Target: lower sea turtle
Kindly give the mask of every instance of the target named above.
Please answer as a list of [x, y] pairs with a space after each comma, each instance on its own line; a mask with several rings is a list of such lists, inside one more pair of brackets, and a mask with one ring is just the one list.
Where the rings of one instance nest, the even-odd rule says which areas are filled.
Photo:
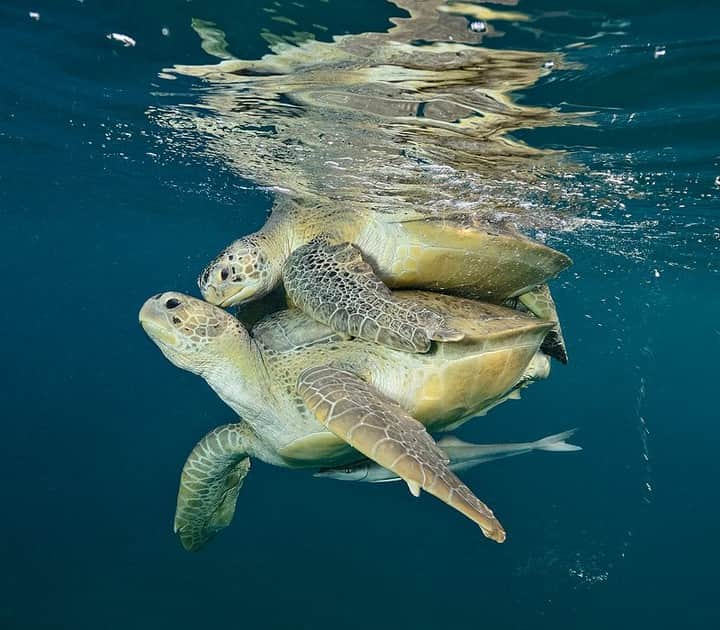
[[250, 334], [236, 318], [217, 306], [173, 291], [150, 298], [143, 306], [138, 317], [146, 332], [172, 364], [202, 376], [214, 391], [244, 420], [212, 431], [191, 452], [183, 471], [174, 526], [186, 549], [197, 549], [232, 520], [239, 488], [248, 471], [251, 456], [281, 467], [314, 468], [351, 464], [365, 456], [402, 478], [416, 497], [423, 488], [476, 522], [487, 537], [502, 543], [506, 534], [494, 514], [448, 469], [448, 459], [427, 432], [452, 429], [504, 399], [525, 380], [548, 375], [549, 361], [538, 349], [553, 324], [504, 307], [434, 293], [400, 292], [393, 295], [400, 304], [411, 302], [439, 313], [464, 335], [461, 343], [436, 343], [428, 353], [407, 353], [357, 338], [348, 339], [297, 310], [279, 311], [257, 323]]
[[[353, 209], [342, 210], [322, 204], [299, 204], [280, 199], [263, 229], [233, 242], [201, 273], [198, 283], [204, 299], [223, 308], [263, 297], [282, 282], [291, 302], [310, 316], [335, 330], [410, 352], [428, 352], [432, 340], [447, 341], [460, 338], [438, 315], [407, 300], [398, 301], [388, 289], [426, 289], [500, 304], [541, 288], [544, 299], [522, 299], [534, 314], [543, 319], [557, 320], [557, 314], [544, 284], [571, 264], [570, 257], [518, 233], [502, 222], [477, 223], [464, 216], [438, 218], [421, 214], [391, 214]], [[559, 352], [552, 353], [565, 363], [567, 359], [559, 336]]]

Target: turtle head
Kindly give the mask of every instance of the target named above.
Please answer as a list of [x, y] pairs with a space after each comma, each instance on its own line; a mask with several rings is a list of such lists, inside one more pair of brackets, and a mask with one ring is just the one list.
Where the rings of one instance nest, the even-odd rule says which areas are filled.
[[273, 290], [280, 280], [282, 263], [268, 251], [269, 240], [261, 235], [253, 234], [237, 240], [230, 245], [205, 268], [198, 279], [198, 285], [203, 296], [208, 302], [224, 307], [237, 305], [264, 297]]
[[151, 339], [174, 365], [204, 377], [214, 369], [221, 368], [230, 359], [245, 351], [250, 343], [250, 336], [239, 321], [222, 309], [190, 296], [175, 292], [165, 292], [152, 297], [145, 302], [139, 313], [139, 320], [145, 331]]

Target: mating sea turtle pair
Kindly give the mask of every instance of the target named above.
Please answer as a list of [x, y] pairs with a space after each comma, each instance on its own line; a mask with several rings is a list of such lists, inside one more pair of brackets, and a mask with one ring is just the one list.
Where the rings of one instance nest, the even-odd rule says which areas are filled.
[[427, 353], [433, 341], [451, 341], [461, 339], [461, 332], [453, 329], [431, 308], [395, 298], [388, 288], [433, 290], [501, 305], [513, 299], [539, 318], [556, 322], [543, 348], [546, 352], [564, 362], [568, 361], [553, 301], [545, 283], [572, 264], [568, 256], [524, 236], [500, 222], [475, 225], [466, 217], [434, 217], [419, 213], [399, 215], [363, 210], [341, 210], [321, 204], [299, 206], [288, 200], [279, 201], [265, 227], [230, 244], [201, 274], [198, 282], [204, 299], [223, 308], [264, 297], [282, 282], [290, 302], [310, 316], [337, 331], [406, 351]]
[[392, 301], [400, 308], [416, 307], [437, 313], [462, 339], [455, 342], [436, 342], [428, 353], [409, 353], [359, 338], [343, 336], [298, 310], [280, 311], [265, 318], [249, 333], [233, 315], [206, 302], [178, 293], [162, 293], [148, 300], [140, 311], [140, 323], [171, 363], [202, 376], [215, 391], [243, 420], [215, 429], [198, 443], [183, 468], [174, 526], [187, 550], [199, 548], [232, 520], [239, 490], [250, 467], [250, 456], [278, 466], [313, 468], [352, 464], [364, 456], [406, 481], [414, 495], [423, 488], [476, 522], [487, 537], [502, 543], [506, 534], [496, 517], [451, 471], [446, 453], [437, 446], [429, 432], [450, 430], [504, 400], [526, 382], [546, 376], [550, 363], [540, 347], [553, 323], [504, 307], [436, 293], [410, 291], [392, 293]]

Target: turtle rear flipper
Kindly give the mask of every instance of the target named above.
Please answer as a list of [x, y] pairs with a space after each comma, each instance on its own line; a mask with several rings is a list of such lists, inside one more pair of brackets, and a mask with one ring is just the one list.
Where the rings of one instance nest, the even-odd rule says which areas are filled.
[[499, 542], [505, 541], [505, 532], [491, 510], [475, 496], [469, 488], [450, 470], [447, 455], [440, 449], [422, 424], [412, 417], [395, 402], [387, 398], [352, 372], [330, 365], [308, 368], [299, 375], [297, 390], [308, 408], [322, 425], [367, 457], [396, 474], [408, 484], [412, 493], [417, 496], [421, 488], [440, 499], [478, 524], [486, 537]]
[[229, 525], [233, 518], [238, 494], [250, 469], [250, 460], [246, 452], [245, 426], [241, 423], [220, 426], [203, 437], [188, 456], [182, 472], [173, 529], [179, 536], [183, 547], [190, 551], [198, 551], [221, 530]]
[[398, 301], [363, 258], [359, 250], [349, 243], [331, 245], [327, 238], [320, 236], [294, 251], [284, 265], [283, 278], [286, 292], [295, 305], [312, 317], [338, 331], [404, 351], [424, 353], [430, 349], [432, 340], [443, 341], [456, 341], [464, 338], [462, 333], [448, 326], [442, 316], [428, 309]]

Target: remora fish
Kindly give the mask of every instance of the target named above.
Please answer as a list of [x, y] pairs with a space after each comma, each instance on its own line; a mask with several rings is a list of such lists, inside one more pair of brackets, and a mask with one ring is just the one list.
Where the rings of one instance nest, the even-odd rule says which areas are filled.
[[[582, 450], [582, 447], [566, 442], [578, 429], [572, 429], [531, 442], [500, 444], [476, 444], [465, 442], [453, 436], [446, 436], [436, 443], [446, 453], [450, 461], [450, 469], [454, 471], [465, 470], [490, 461], [537, 451], [565, 452]], [[366, 459], [353, 465], [335, 468], [324, 468], [315, 473], [315, 477], [324, 477], [347, 481], [359, 481], [375, 483], [401, 480], [394, 473]]]

